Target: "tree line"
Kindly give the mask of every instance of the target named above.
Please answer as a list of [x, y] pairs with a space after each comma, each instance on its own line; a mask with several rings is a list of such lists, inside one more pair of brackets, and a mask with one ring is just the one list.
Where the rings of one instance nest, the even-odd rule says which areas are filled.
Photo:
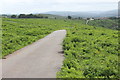
[[11, 18], [48, 18], [48, 16], [37, 15], [33, 14], [21, 14], [19, 15], [11, 15]]

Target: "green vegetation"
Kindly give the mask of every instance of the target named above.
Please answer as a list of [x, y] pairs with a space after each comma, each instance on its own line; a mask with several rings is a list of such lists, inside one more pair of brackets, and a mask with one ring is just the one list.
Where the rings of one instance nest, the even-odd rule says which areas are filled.
[[89, 21], [88, 25], [99, 27], [102, 27], [112, 29], [118, 29], [118, 19], [117, 18], [115, 19], [109, 19], [97, 20]]
[[57, 19], [59, 19], [57, 18], [62, 19], [66, 17], [56, 15], [46, 14], [20, 14], [18, 15], [2, 15], [3, 17], [14, 18], [40, 18], [38, 19], [42, 18], [40, 19], [46, 18], [44, 19], [50, 18], [54, 19], [52, 18]]
[[105, 28], [92, 26], [86, 25], [84, 20], [75, 20], [65, 19], [67, 20], [59, 19], [13, 19], [3, 18], [2, 31], [3, 29], [2, 43], [3, 57], [29, 44], [30, 44], [56, 30], [62, 29], [66, 29], [67, 30], [67, 34], [65, 39], [63, 43], [63, 47], [65, 59], [63, 63], [63, 65], [60, 72], [57, 73], [57, 77], [60, 78], [118, 78], [118, 63], [118, 55], [119, 57], [118, 50], [119, 52], [118, 45], [118, 31], [116, 30], [109, 29]]
[[32, 19], [5, 19], [4, 17], [2, 27], [3, 28], [2, 31], [3, 33], [2, 38], [3, 36], [2, 41], [2, 53], [3, 53], [2, 55], [4, 56], [9, 54], [21, 48], [22, 48], [27, 45], [32, 43], [33, 42], [34, 42], [39, 39], [42, 38], [58, 28], [59, 30], [59, 25], [57, 28], [55, 25], [51, 25], [51, 24], [50, 20], [42, 19], [43, 20], [39, 19], [34, 19], [36, 20]]
[[[33, 15], [33, 14], [27, 14], [27, 15], [26, 14], [20, 14], [18, 17], [18, 18], [48, 18], [47, 16], [43, 16], [43, 15]], [[15, 17], [12, 17], [13, 15], [10, 17], [15, 18]], [[17, 16], [16, 16], [17, 17]]]
[[66, 38], [63, 43], [63, 46], [65, 57], [64, 63], [62, 68], [60, 72], [58, 72], [58, 77], [61, 78], [116, 78], [119, 76], [118, 73], [118, 44], [118, 31], [107, 29], [99, 27], [87, 26], [82, 25], [78, 25], [73, 29], [68, 29], [68, 33]]
[[0, 60], [2, 57], [2, 28], [1, 30], [2, 26], [2, 18], [0, 16]]
[[44, 37], [52, 32], [56, 30], [63, 29], [68, 26], [68, 27], [71, 26], [72, 22], [82, 22], [80, 21], [74, 21], [68, 20], [66, 23], [66, 20], [62, 20], [48, 19], [15, 19], [3, 18], [2, 31], [3, 32], [2, 39], [2, 55], [4, 56], [14, 52], [15, 51], [21, 48], [22, 48], [27, 45], [33, 43], [31, 42], [35, 42], [35, 41]]

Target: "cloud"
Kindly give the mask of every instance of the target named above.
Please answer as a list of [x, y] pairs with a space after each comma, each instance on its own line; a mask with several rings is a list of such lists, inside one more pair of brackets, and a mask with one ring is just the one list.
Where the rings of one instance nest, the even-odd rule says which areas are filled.
[[63, 10], [68, 11], [87, 11], [91, 10], [91, 11], [95, 10], [93, 11], [98, 10], [106, 10], [115, 9], [117, 8], [117, 4], [118, 0], [1, 0], [2, 8], [2, 10], [0, 7], [0, 11], [3, 13], [31, 13], [35, 12], [34, 13], [38, 12], [39, 14], [39, 12], [54, 11], [65, 11]]

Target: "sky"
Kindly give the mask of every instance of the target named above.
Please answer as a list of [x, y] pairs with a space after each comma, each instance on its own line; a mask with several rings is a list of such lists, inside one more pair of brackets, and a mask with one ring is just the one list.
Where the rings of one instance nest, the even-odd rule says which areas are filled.
[[106, 11], [113, 10], [118, 8], [118, 1], [120, 0], [0, 0], [0, 13], [5, 14], [14, 14], [27, 13], [25, 14], [34, 13], [42, 13], [50, 11], [71, 11], [75, 12], [76, 10], [76, 12], [80, 11], [78, 12], [97, 11]]

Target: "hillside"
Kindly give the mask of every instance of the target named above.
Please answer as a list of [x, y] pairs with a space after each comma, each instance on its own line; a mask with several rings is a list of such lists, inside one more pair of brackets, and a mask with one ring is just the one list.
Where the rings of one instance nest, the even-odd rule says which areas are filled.
[[83, 12], [78, 12], [64, 11], [52, 11], [44, 13], [45, 14], [50, 14], [64, 16], [68, 16], [69, 15], [75, 17], [114, 17], [118, 16], [118, 10], [113, 10], [109, 11], [97, 11]]
[[102, 27], [111, 29], [115, 29], [118, 30], [119, 29], [118, 24], [118, 20], [120, 19], [103, 19], [99, 20], [96, 20], [90, 21], [89, 20], [88, 25], [99, 27]]
[[49, 14], [36, 14], [34, 15], [43, 16], [47, 16], [49, 18], [57, 18], [62, 19], [66, 17], [64, 17], [59, 15]]
[[118, 31], [114, 30], [106, 29], [106, 28], [83, 25], [75, 25], [74, 28], [69, 29], [67, 30], [68, 32], [67, 36], [64, 41], [63, 44], [63, 46], [65, 58], [63, 66], [61, 69], [61, 71], [57, 73], [58, 78], [88, 78], [88, 79], [89, 80], [89, 78], [117, 78], [119, 76], [118, 71], [118, 57], [119, 55], [118, 50], [119, 52], [118, 45]]
[[86, 25], [84, 21], [85, 20], [81, 20], [57, 19], [15, 19], [3, 18], [2, 31], [3, 31], [2, 40], [2, 57], [3, 57], [14, 52], [15, 51], [20, 49], [44, 37], [54, 31], [63, 29], [67, 30], [67, 35], [63, 42], [63, 50], [65, 58], [61, 70], [57, 73], [57, 77], [60, 78], [117, 78], [119, 77], [118, 70], [118, 66], [119, 62], [118, 61], [119, 52], [118, 45], [119, 47], [118, 40], [118, 32], [119, 31], [110, 29], [99, 27]]

